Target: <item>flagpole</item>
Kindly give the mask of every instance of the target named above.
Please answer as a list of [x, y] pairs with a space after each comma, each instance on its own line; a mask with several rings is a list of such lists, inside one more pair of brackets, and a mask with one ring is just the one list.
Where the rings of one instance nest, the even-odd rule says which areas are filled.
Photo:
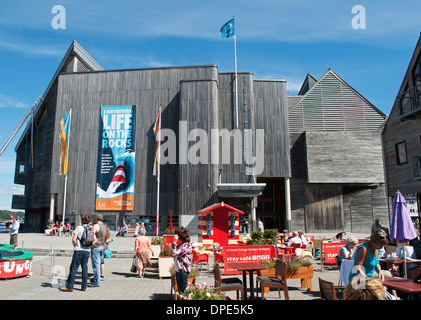
[[[235, 63], [235, 101], [236, 119], [236, 127], [238, 130], [238, 88], [237, 69], [237, 56], [236, 37], [236, 33], [235, 31], [234, 38], [234, 45]], [[235, 19], [235, 16], [234, 17]]]
[[157, 137], [159, 146], [158, 148], [156, 157], [157, 157], [157, 205], [157, 227], [156, 236], [159, 237], [159, 208], [160, 188], [160, 144], [161, 124], [161, 120], [162, 122], [161, 115], [161, 108], [159, 108], [159, 116], [158, 114], [159, 120], [158, 128], [158, 133]]
[[62, 221], [64, 226], [65, 219], [66, 205], [67, 186], [68, 177], [69, 161], [70, 157], [69, 156], [70, 146], [71, 124], [72, 108], [70, 108], [69, 117], [69, 135], [67, 138], [68, 144], [67, 153], [67, 165], [65, 179], [64, 191], [63, 204], [63, 216]]

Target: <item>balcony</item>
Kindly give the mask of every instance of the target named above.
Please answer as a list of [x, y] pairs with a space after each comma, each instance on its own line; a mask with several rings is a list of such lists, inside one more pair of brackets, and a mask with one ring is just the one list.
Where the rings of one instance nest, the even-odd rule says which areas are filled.
[[398, 112], [401, 119], [406, 117], [413, 116], [417, 113], [421, 111], [421, 84], [411, 88], [406, 91], [401, 95], [396, 98], [399, 106]]

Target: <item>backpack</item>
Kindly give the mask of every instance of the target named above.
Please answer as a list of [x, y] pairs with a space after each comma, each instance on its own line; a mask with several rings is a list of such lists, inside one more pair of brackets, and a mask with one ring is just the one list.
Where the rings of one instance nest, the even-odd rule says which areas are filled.
[[85, 247], [91, 247], [94, 241], [95, 235], [92, 227], [88, 226], [83, 226], [84, 228], [84, 230], [80, 239], [79, 240], [82, 246]]

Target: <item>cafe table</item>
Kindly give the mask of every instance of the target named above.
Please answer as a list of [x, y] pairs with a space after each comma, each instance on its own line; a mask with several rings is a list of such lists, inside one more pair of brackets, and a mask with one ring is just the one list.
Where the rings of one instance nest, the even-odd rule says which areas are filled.
[[254, 299], [254, 290], [253, 273], [258, 270], [268, 269], [268, 266], [263, 265], [258, 262], [237, 262], [235, 263], [229, 263], [228, 265], [235, 269], [239, 271], [242, 271], [243, 275], [243, 283], [245, 294], [245, 300], [247, 297], [247, 279], [246, 275], [248, 271], [249, 274], [250, 292], [250, 299]]
[[[390, 269], [394, 266], [398, 266], [399, 268], [399, 272], [400, 276], [404, 276], [404, 272], [403, 268], [404, 262], [403, 258], [395, 257], [392, 257], [388, 258], [380, 258], [378, 262], [382, 262], [386, 264], [386, 269]], [[421, 260], [417, 259], [406, 258], [407, 269], [414, 267], [413, 266], [421, 264]]]
[[349, 282], [349, 275], [354, 265], [354, 260], [352, 259], [343, 259], [341, 263], [339, 278], [339, 282], [343, 282], [343, 286], [346, 287]]
[[399, 277], [385, 277], [383, 283], [383, 285], [391, 289], [401, 292], [405, 294], [417, 294], [421, 293], [421, 283], [414, 282], [412, 279], [407, 279]]

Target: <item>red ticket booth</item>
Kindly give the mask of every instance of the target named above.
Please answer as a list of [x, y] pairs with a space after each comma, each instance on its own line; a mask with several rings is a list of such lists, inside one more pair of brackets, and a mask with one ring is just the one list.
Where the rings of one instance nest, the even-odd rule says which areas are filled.
[[198, 216], [198, 234], [199, 242], [202, 242], [208, 239], [218, 243], [221, 246], [225, 246], [229, 244], [230, 240], [239, 240], [239, 214], [243, 215], [244, 212], [228, 205], [223, 202], [214, 204], [197, 212]]

